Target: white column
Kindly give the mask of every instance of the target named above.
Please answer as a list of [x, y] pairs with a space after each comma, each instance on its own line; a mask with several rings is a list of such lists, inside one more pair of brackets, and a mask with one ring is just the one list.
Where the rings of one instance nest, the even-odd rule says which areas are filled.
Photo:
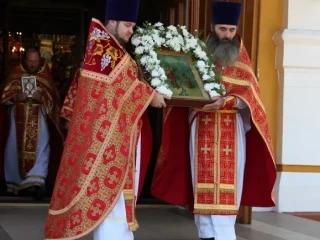
[[[276, 153], [277, 163], [285, 165], [312, 165], [320, 166], [320, 49], [320, 0], [284, 0], [284, 29], [275, 34], [274, 39], [277, 46], [276, 59], [276, 68], [279, 74], [278, 124], [277, 149]], [[320, 211], [320, 173], [301, 173], [279, 172], [275, 189], [276, 193], [276, 211], [281, 212], [295, 212]]]

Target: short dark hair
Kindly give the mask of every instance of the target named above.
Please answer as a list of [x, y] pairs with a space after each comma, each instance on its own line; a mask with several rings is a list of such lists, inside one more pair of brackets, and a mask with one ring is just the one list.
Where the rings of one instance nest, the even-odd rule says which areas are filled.
[[39, 54], [39, 57], [41, 57], [41, 55], [38, 47], [32, 46], [28, 46], [30, 47], [27, 47], [25, 51], [23, 56], [24, 58], [25, 59], [26, 59], [28, 54], [31, 53], [35, 52]]

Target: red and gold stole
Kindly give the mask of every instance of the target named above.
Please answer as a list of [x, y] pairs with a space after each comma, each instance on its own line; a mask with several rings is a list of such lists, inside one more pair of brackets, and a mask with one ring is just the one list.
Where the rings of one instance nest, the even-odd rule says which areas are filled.
[[215, 113], [205, 112], [201, 112], [196, 119], [195, 154], [195, 185], [194, 212], [199, 214], [222, 215], [228, 215], [237, 214], [237, 198], [236, 194], [237, 172], [237, 139], [236, 110], [222, 110]]
[[77, 96], [74, 103], [73, 114], [60, 167], [51, 201], [48, 218], [45, 229], [45, 239], [77, 239], [89, 233], [107, 218], [123, 191], [126, 203], [127, 221], [131, 230], [136, 230], [138, 226], [135, 220], [134, 208], [135, 202], [134, 193], [135, 151], [138, 137], [139, 123], [141, 116], [151, 101], [154, 93], [153, 89], [138, 79], [137, 66], [130, 56], [107, 31], [103, 24], [94, 18], [90, 26], [85, 58], [78, 84]]

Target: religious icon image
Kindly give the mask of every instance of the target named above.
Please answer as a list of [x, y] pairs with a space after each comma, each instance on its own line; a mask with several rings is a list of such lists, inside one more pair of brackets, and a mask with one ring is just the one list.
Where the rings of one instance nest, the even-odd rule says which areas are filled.
[[158, 54], [158, 58], [161, 62], [160, 65], [164, 70], [167, 77], [167, 82], [170, 88], [173, 93], [172, 98], [169, 102], [169, 106], [173, 99], [176, 105], [177, 101], [180, 103], [177, 105], [191, 105], [196, 104], [197, 100], [201, 102], [210, 100], [209, 94], [204, 90], [204, 85], [199, 74], [191, 57], [184, 53], [176, 52], [170, 50], [166, 50], [162, 49]]
[[37, 90], [37, 86], [36, 77], [34, 76], [29, 76], [27, 77], [23, 77], [21, 78], [22, 92], [26, 94], [28, 97], [32, 97], [32, 96], [36, 91]]

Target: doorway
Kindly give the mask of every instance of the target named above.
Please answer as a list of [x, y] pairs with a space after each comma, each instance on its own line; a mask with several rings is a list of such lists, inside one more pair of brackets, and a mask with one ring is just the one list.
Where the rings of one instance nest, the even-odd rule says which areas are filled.
[[[166, 25], [170, 24], [175, 25], [185, 25], [191, 33], [198, 35], [200, 38], [205, 39], [210, 32], [211, 20], [211, 4], [212, 0], [153, 0], [141, 0], [138, 24], [139, 25], [146, 21], [153, 23], [160, 21]], [[259, 26], [259, 20], [260, 0], [240, 0], [236, 2], [242, 2], [244, 7], [238, 31], [242, 37], [245, 44], [251, 57], [253, 66], [257, 74], [257, 65]], [[153, 142], [154, 144], [151, 158], [142, 193], [138, 203], [158, 204], [161, 203], [150, 195], [150, 190], [157, 157], [161, 142], [161, 132], [162, 110], [150, 109], [148, 112], [150, 118], [153, 131]], [[251, 208], [241, 207], [238, 221], [242, 223], [251, 223]], [[82, 27], [78, 28], [67, 28], [70, 29], [79, 29], [82, 39], [86, 39], [86, 31], [88, 27], [87, 24], [83, 23], [84, 15], [80, 14], [80, 18], [73, 18], [74, 23], [80, 23]], [[8, 39], [4, 39], [4, 44], [8, 44]], [[81, 43], [83, 47], [85, 43]], [[5, 13], [10, 15], [10, 12]], [[49, 27], [45, 29], [51, 29]]]

